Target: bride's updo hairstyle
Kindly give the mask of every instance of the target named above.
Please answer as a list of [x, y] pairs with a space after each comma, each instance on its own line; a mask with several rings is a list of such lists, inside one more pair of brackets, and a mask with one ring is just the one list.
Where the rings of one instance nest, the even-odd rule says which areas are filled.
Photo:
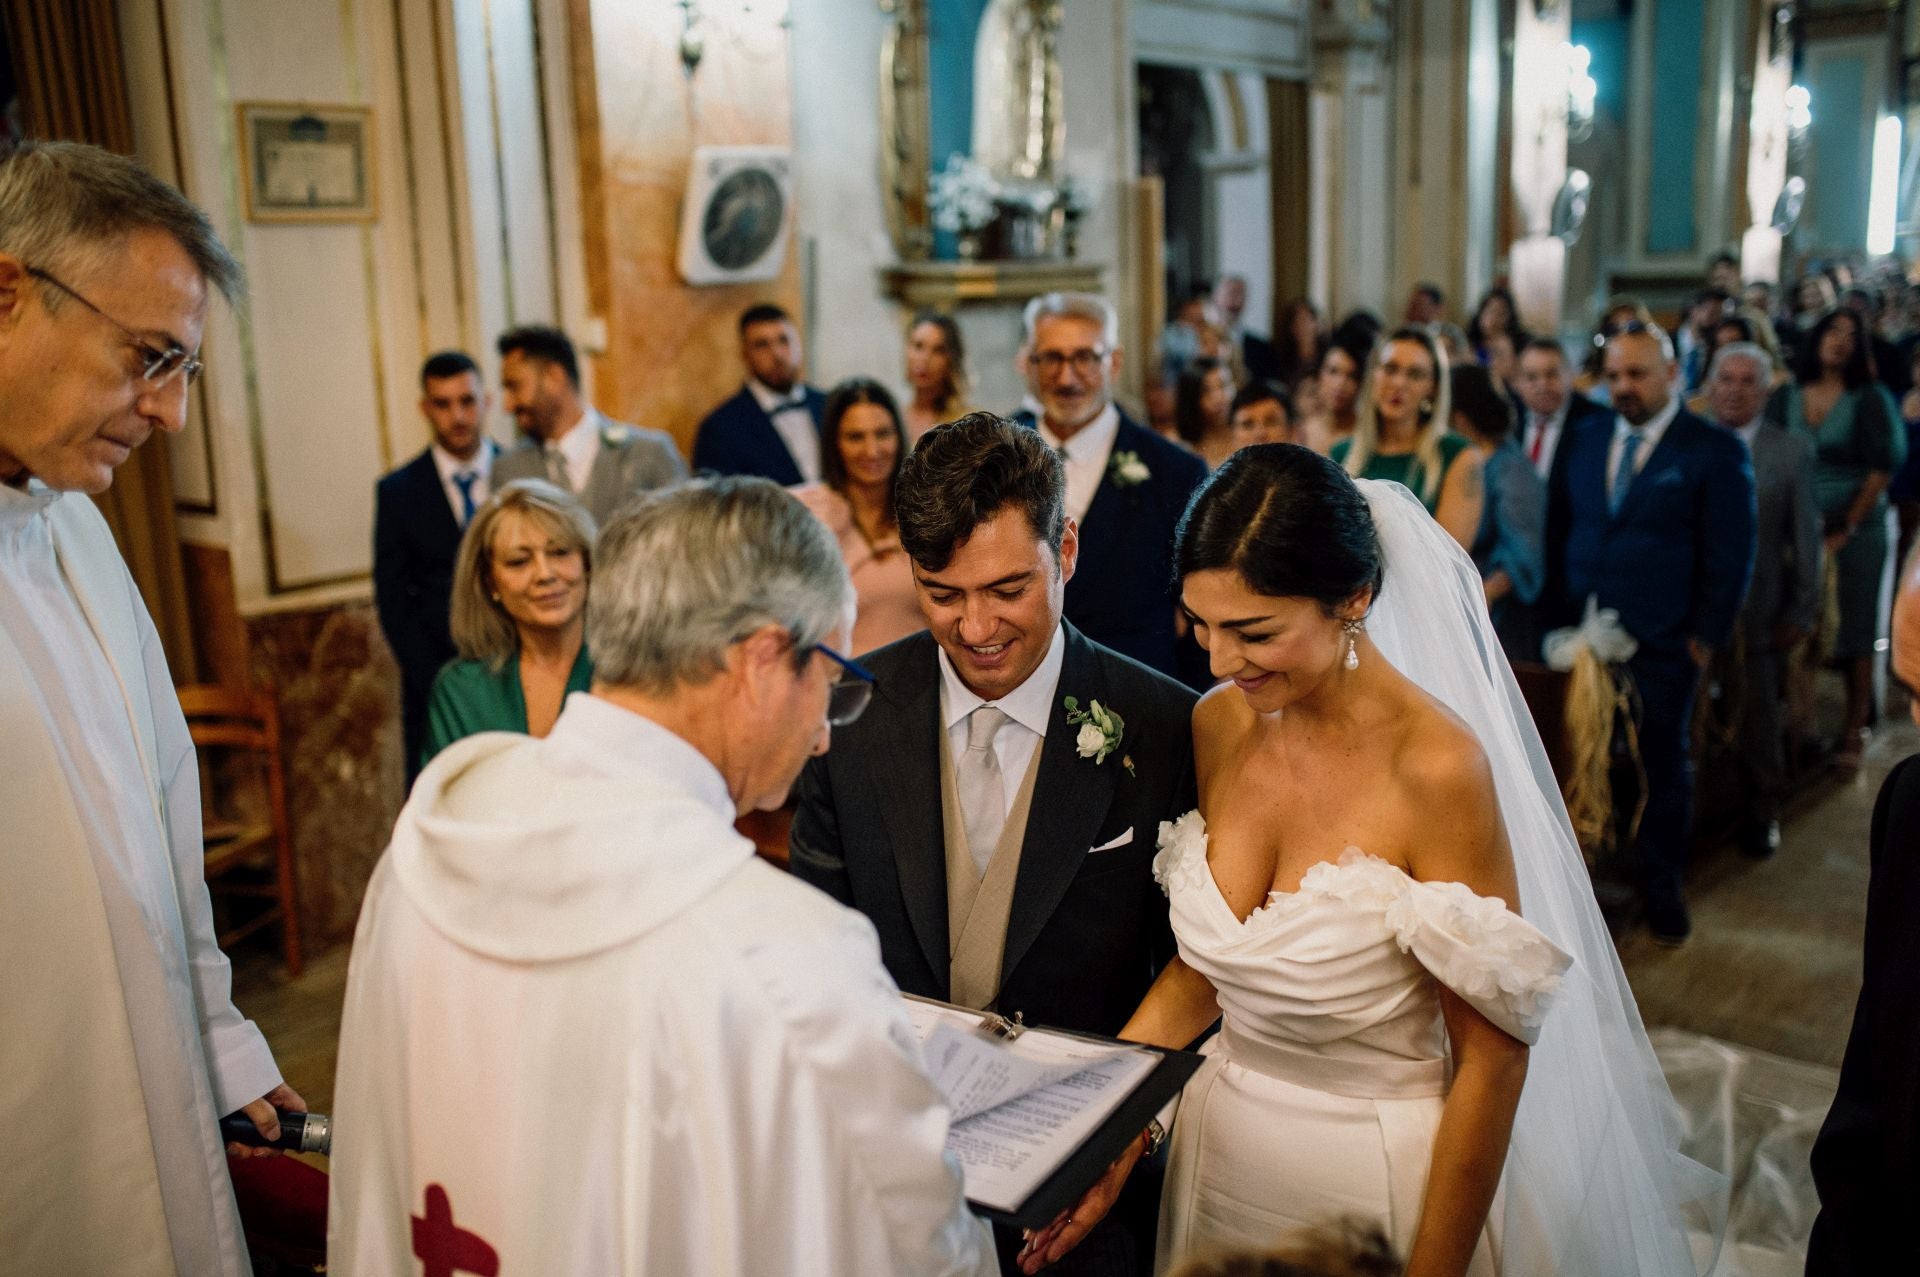
[[1366, 588], [1377, 598], [1384, 578], [1383, 560], [1369, 506], [1352, 479], [1339, 465], [1306, 447], [1290, 444], [1263, 444], [1242, 448], [1227, 459], [1195, 493], [1176, 529], [1174, 555], [1175, 593], [1189, 574], [1226, 568], [1238, 574], [1252, 590], [1264, 596], [1313, 599], [1328, 615]]

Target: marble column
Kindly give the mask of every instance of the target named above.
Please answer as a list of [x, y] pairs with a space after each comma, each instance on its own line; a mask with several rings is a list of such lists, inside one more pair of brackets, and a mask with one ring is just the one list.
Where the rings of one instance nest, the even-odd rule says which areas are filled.
[[1315, 12], [1313, 74], [1310, 108], [1311, 146], [1309, 269], [1310, 292], [1335, 319], [1360, 305], [1389, 314], [1394, 308], [1389, 292], [1394, 220], [1391, 216], [1393, 178], [1387, 53], [1391, 34], [1390, 9], [1382, 0], [1328, 0]]
[[1542, 15], [1530, 2], [1516, 5], [1512, 57], [1511, 184], [1520, 235], [1508, 246], [1509, 276], [1522, 326], [1535, 333], [1559, 332], [1566, 281], [1566, 245], [1549, 233], [1555, 200], [1566, 177], [1570, 88], [1577, 72], [1567, 55], [1571, 24], [1568, 5], [1561, 5]]

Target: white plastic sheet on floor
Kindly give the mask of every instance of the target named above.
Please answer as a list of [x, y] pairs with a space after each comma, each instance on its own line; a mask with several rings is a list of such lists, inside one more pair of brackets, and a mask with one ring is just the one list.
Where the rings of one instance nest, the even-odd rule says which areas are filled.
[[[1744, 1048], [1696, 1034], [1664, 1028], [1649, 1033], [1680, 1112], [1686, 1152], [1728, 1176], [1731, 1198], [1727, 1231], [1715, 1277], [1800, 1277], [1818, 1202], [1808, 1165], [1812, 1144], [1837, 1089], [1838, 1071]], [[1711, 1253], [1711, 1238], [1695, 1237], [1697, 1252]]]

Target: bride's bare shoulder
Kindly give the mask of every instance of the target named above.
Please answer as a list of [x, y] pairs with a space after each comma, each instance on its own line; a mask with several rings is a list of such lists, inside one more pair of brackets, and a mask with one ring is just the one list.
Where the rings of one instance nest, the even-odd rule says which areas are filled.
[[1192, 731], [1196, 764], [1205, 770], [1207, 762], [1240, 740], [1254, 721], [1255, 715], [1233, 684], [1225, 683], [1214, 687], [1201, 696], [1192, 713]]
[[1492, 772], [1481, 742], [1464, 722], [1434, 698], [1416, 688], [1395, 758], [1395, 769], [1413, 801], [1420, 804], [1435, 803], [1456, 811], [1493, 810], [1496, 800]]

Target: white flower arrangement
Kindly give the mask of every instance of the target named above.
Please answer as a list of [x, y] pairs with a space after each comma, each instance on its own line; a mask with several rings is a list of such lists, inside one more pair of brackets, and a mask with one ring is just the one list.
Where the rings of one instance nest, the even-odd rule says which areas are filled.
[[998, 215], [998, 187], [986, 168], [969, 158], [957, 153], [950, 157], [946, 166], [931, 178], [929, 197], [935, 227], [942, 231], [958, 234], [979, 232], [990, 226]]
[[[1098, 766], [1120, 746], [1125, 728], [1124, 719], [1115, 711], [1094, 700], [1083, 710], [1075, 696], [1068, 696], [1063, 699], [1069, 725], [1080, 726], [1074, 742], [1079, 757], [1093, 759]], [[1138, 776], [1131, 756], [1122, 756], [1121, 763], [1130, 776]]]
[[1131, 487], [1147, 482], [1151, 477], [1151, 471], [1136, 451], [1120, 451], [1113, 454], [1109, 464], [1109, 471], [1116, 486]]

